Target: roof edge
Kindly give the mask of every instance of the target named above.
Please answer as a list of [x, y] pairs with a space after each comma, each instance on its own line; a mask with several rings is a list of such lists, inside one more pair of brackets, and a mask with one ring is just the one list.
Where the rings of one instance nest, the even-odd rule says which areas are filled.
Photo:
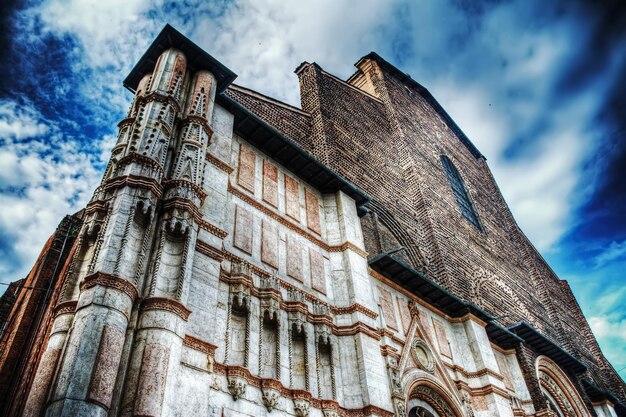
[[231, 84], [237, 76], [236, 74], [169, 24], [166, 24], [135, 65], [123, 82], [124, 87], [134, 93], [142, 77], [149, 72], [153, 71], [156, 62], [161, 53], [169, 48], [175, 48], [181, 50], [185, 55], [187, 59], [187, 67], [192, 71], [200, 69], [205, 69], [211, 71], [216, 78], [218, 94]]
[[[399, 79], [412, 87], [420, 93], [459, 138], [469, 151], [477, 158], [481, 158], [486, 160], [486, 158], [478, 149], [434, 97], [425, 87], [415, 80], [408, 74], [403, 72], [395, 66], [383, 58], [375, 52], [371, 52], [358, 60], [355, 66], [358, 66], [363, 60], [370, 59], [375, 61], [388, 70]], [[351, 78], [355, 75], [353, 74]]]

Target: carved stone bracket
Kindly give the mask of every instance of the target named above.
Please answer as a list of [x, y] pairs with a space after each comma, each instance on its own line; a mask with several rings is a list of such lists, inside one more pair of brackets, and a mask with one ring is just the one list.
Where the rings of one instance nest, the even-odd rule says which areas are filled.
[[294, 408], [296, 416], [301, 417], [308, 417], [310, 408], [310, 402], [308, 399], [302, 398], [294, 398], [293, 403], [294, 401]]
[[279, 381], [270, 379], [261, 380], [262, 398], [264, 404], [268, 410], [270, 412], [276, 408], [281, 394], [281, 389], [282, 387]]
[[248, 382], [246, 378], [245, 369], [237, 367], [232, 367], [234, 368], [229, 368], [227, 375], [228, 385], [228, 389], [234, 400], [236, 401], [240, 398], [243, 398], [245, 394]]

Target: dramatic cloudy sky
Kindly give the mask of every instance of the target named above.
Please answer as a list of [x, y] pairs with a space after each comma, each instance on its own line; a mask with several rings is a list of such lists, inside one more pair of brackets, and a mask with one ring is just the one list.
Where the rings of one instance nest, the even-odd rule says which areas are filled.
[[427, 87], [486, 156], [516, 219], [556, 272], [570, 283], [606, 355], [624, 378], [626, 369], [626, 185], [626, 13], [617, 0], [598, 2], [525, 0], [476, 2], [467, 0], [378, 1], [374, 0], [302, 2], [236, 0], [232, 1], [66, 0], [36, 2], [4, 0], [0, 13], [0, 282], [6, 282], [25, 276], [42, 245], [64, 214], [76, 211], [86, 204], [102, 173], [119, 122], [132, 99], [121, 81], [165, 23], [170, 23], [239, 74], [238, 83], [294, 104], [299, 104], [298, 83], [293, 71], [301, 61], [315, 61], [328, 71], [344, 78], [351, 74], [359, 57], [374, 50]]

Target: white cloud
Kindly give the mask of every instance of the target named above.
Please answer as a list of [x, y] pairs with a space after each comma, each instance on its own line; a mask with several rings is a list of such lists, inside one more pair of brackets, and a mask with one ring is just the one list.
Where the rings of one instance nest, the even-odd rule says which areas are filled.
[[590, 316], [589, 323], [591, 328], [599, 343], [602, 347], [602, 351], [622, 377], [626, 379], [626, 369], [622, 369], [626, 366], [626, 318], [620, 319], [616, 317], [604, 316]]
[[20, 106], [16, 103], [12, 101], [0, 100], [0, 138], [10, 141], [19, 140], [43, 134], [47, 131], [46, 125], [39, 120], [36, 112], [33, 108], [26, 106]]
[[[0, 131], [0, 166], [0, 191], [2, 195], [0, 202], [0, 232], [12, 245], [12, 252], [0, 265], [0, 275], [3, 280], [11, 280], [24, 276], [36, 258], [44, 243], [63, 217], [84, 207], [98, 183], [101, 174], [95, 166], [101, 162], [90, 148], [86, 148], [74, 140], [60, 135], [56, 125], [43, 117], [31, 107], [7, 100], [0, 102], [0, 124], [9, 125], [13, 128]], [[110, 145], [112, 139], [108, 137], [98, 142]]]
[[598, 268], [603, 266], [610, 262], [614, 261], [621, 258], [626, 257], [626, 240], [622, 241], [623, 242], [612, 241], [606, 249], [598, 255], [595, 259], [595, 267]]

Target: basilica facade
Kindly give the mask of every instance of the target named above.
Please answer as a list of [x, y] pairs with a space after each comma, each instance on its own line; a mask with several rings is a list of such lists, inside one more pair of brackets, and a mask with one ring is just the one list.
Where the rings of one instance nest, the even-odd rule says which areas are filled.
[[[625, 417], [626, 385], [604, 357], [566, 281], [559, 279], [517, 226], [482, 155], [425, 88], [373, 52], [358, 60], [355, 74], [343, 81], [312, 62], [297, 67], [302, 104], [297, 108], [233, 83], [237, 75], [171, 27], [166, 26], [123, 82], [135, 95], [126, 118], [120, 121], [118, 138], [103, 178], [85, 209], [63, 220], [30, 274], [4, 295], [0, 347], [0, 408], [5, 416], [109, 416], [442, 417]], [[45, 292], [28, 291], [28, 287], [46, 288]]]

